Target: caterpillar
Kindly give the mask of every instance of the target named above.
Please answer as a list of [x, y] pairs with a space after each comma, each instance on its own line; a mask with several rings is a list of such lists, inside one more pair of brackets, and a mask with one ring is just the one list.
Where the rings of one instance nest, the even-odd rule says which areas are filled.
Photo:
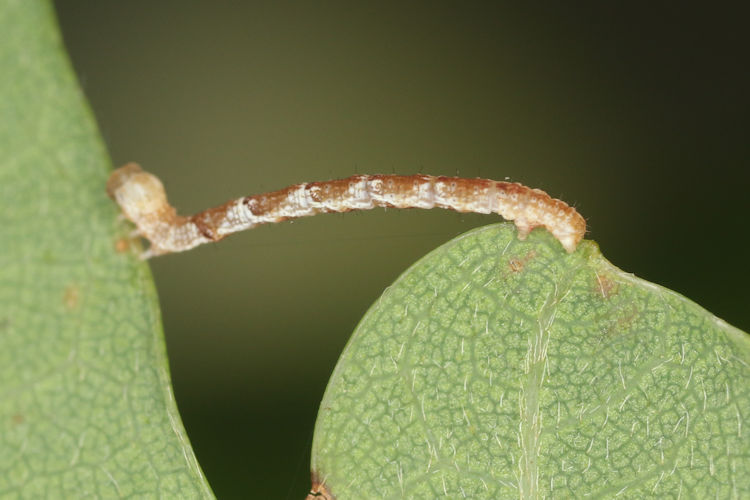
[[524, 239], [534, 227], [545, 227], [569, 253], [574, 251], [586, 232], [586, 221], [574, 208], [538, 189], [532, 189], [521, 184], [477, 178], [473, 179], [424, 175], [357, 175], [338, 180], [297, 184], [273, 192], [240, 198], [190, 216], [180, 216], [168, 202], [164, 186], [157, 177], [143, 170], [135, 163], [128, 163], [112, 172], [107, 182], [107, 194], [117, 202], [126, 218], [136, 225], [136, 234], [150, 241], [150, 247], [140, 256], [145, 259], [160, 255], [188, 250], [202, 244], [220, 240], [230, 234], [260, 225], [323, 213], [344, 212], [382, 207], [407, 208], [444, 208], [460, 212], [495, 213], [515, 223], [519, 238]]

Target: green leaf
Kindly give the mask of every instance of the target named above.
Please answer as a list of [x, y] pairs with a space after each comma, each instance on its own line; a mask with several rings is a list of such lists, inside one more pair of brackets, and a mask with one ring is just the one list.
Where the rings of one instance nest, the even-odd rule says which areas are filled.
[[128, 231], [125, 224], [116, 222], [117, 210], [103, 190], [111, 165], [64, 52], [50, 4], [40, 1], [0, 0], [0, 237], [0, 496], [17, 498], [152, 497], [192, 498], [212, 496], [194, 457], [178, 415], [171, 389], [155, 289], [147, 266], [136, 259], [133, 252], [117, 253], [116, 242]]
[[741, 498], [750, 497], [750, 430], [745, 420], [750, 414], [750, 341], [748, 336], [675, 293], [626, 274], [605, 260], [594, 243], [586, 241], [569, 256], [546, 231], [536, 230], [522, 243], [509, 223], [474, 230], [436, 249], [403, 274], [369, 310], [347, 345], [323, 398], [315, 431], [312, 462], [314, 481], [338, 498], [642, 498], [646, 497]]

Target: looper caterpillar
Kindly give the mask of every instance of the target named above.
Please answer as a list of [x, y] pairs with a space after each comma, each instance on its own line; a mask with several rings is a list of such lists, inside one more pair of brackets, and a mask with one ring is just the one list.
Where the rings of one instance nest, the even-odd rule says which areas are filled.
[[357, 175], [339, 180], [297, 184], [278, 191], [241, 198], [187, 217], [177, 215], [175, 208], [168, 203], [163, 185], [157, 177], [143, 170], [136, 163], [130, 163], [113, 171], [107, 183], [107, 192], [120, 206], [125, 217], [137, 226], [136, 234], [149, 240], [151, 245], [142, 255], [144, 259], [168, 253], [185, 251], [201, 244], [219, 240], [230, 234], [264, 224], [323, 213], [370, 209], [378, 207], [413, 208], [445, 208], [460, 212], [497, 213], [507, 220], [514, 221], [520, 239], [524, 239], [534, 227], [545, 227], [568, 252], [573, 252], [585, 233], [586, 222], [574, 208], [538, 189], [533, 189], [520, 184], [476, 178], [440, 177], [425, 175]]

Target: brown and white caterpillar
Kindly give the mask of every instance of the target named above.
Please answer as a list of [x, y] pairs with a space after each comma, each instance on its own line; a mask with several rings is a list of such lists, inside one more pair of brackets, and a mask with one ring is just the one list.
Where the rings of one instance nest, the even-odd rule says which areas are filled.
[[125, 217], [137, 226], [137, 235], [150, 240], [150, 248], [141, 255], [143, 259], [168, 253], [185, 251], [201, 244], [219, 240], [230, 234], [257, 226], [321, 213], [344, 212], [384, 207], [427, 209], [437, 207], [463, 212], [495, 213], [515, 223], [520, 239], [524, 239], [534, 227], [545, 227], [568, 252], [573, 252], [587, 230], [585, 220], [574, 208], [538, 189], [533, 189], [517, 183], [490, 180], [422, 175], [357, 175], [339, 180], [297, 184], [278, 191], [241, 198], [187, 217], [177, 215], [176, 210], [168, 202], [163, 185], [157, 177], [142, 170], [136, 163], [130, 163], [113, 171], [107, 183], [107, 193], [119, 204]]

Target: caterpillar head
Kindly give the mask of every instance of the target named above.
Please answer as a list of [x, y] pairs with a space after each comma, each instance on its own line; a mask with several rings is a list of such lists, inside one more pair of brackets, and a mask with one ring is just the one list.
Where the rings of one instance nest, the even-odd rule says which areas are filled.
[[129, 163], [112, 172], [107, 182], [107, 194], [117, 202], [126, 217], [137, 225], [142, 221], [154, 218], [158, 218], [171, 209], [168, 203], [163, 185], [159, 179], [150, 173], [143, 171], [137, 163]]

